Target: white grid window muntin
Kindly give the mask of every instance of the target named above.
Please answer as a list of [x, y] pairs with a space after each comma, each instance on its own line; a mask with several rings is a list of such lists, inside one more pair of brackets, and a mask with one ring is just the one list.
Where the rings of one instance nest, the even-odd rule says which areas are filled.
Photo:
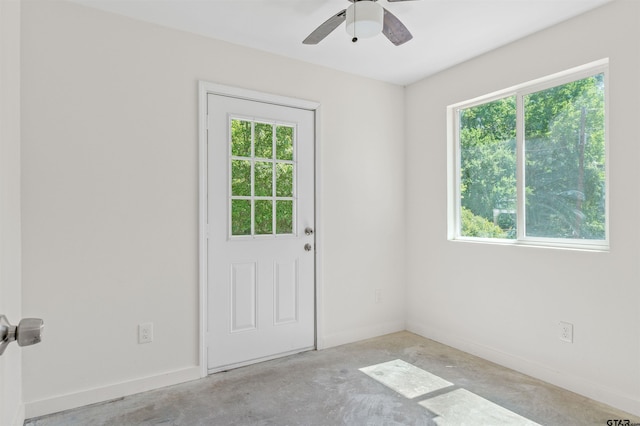
[[[543, 78], [448, 107], [449, 172], [448, 209], [448, 236], [450, 240], [468, 241], [486, 243], [493, 243], [594, 250], [609, 250], [609, 185], [608, 94], [608, 60], [605, 59]], [[587, 78], [603, 74], [604, 93], [604, 239], [532, 237], [526, 235], [525, 164], [525, 146], [524, 99], [528, 95]], [[460, 113], [465, 110], [509, 97], [514, 97], [516, 101], [516, 183], [517, 205], [516, 209], [517, 235], [512, 239], [463, 236], [461, 230], [462, 221], [461, 216], [461, 153], [460, 138], [461, 124]]]
[[[291, 237], [296, 235], [297, 185], [297, 125], [293, 123], [236, 115], [228, 115], [228, 138], [227, 143], [228, 157], [228, 239], [255, 239]], [[250, 125], [250, 143], [248, 149], [241, 155], [233, 152], [233, 132], [232, 128], [234, 121], [241, 122]], [[271, 156], [265, 156], [256, 149], [256, 126], [271, 126]], [[235, 192], [247, 192], [240, 195], [234, 193], [234, 162], [242, 162], [249, 166], [249, 178], [245, 183], [244, 191]], [[278, 128], [290, 132], [291, 141], [290, 158], [278, 158]], [[265, 185], [260, 190], [256, 190], [256, 186], [260, 186], [260, 179], [256, 179], [256, 169], [268, 164], [271, 169], [270, 178], [270, 194], [264, 193]], [[259, 228], [267, 222], [257, 223], [258, 205], [270, 205], [271, 207], [271, 219], [269, 232]], [[283, 176], [277, 174], [280, 169], [285, 169], [290, 178], [290, 189], [286, 195], [278, 194], [278, 182], [282, 181]], [[284, 231], [278, 222], [278, 206], [288, 206], [289, 203], [291, 208], [285, 208], [288, 212], [285, 222]], [[250, 206], [242, 215], [234, 215], [234, 203], [243, 203]], [[234, 219], [243, 216], [244, 224], [242, 233], [234, 232]]]

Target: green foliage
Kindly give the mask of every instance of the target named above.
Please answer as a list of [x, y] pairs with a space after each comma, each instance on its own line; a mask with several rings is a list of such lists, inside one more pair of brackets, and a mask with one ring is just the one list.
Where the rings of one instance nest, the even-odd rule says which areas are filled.
[[270, 197], [273, 193], [273, 162], [264, 162], [256, 161], [255, 166], [254, 187], [256, 196], [266, 196]]
[[251, 235], [251, 200], [232, 200], [232, 215], [231, 222], [232, 226], [231, 235]]
[[250, 161], [240, 160], [232, 160], [232, 195], [237, 196], [251, 196], [251, 165]]
[[[604, 83], [603, 74], [591, 77], [523, 96], [524, 109], [526, 234], [531, 236], [562, 238], [604, 239], [605, 235], [605, 146], [604, 111]], [[463, 235], [472, 236], [464, 232], [477, 232], [464, 222], [477, 223], [468, 213], [482, 217], [493, 225], [493, 213], [495, 209], [510, 211], [516, 209], [516, 97], [509, 97], [462, 110], [460, 116], [461, 177], [461, 205], [467, 219], [463, 218]], [[499, 216], [498, 224], [508, 238], [515, 238], [515, 223], [506, 216]]]
[[293, 201], [285, 200], [277, 200], [276, 203], [276, 234], [289, 234], [293, 233]]
[[[515, 97], [508, 97], [461, 111], [460, 143], [461, 147], [461, 206], [476, 215], [492, 222], [494, 209], [514, 210], [516, 206], [516, 106]], [[464, 236], [471, 236], [463, 233]]]
[[462, 206], [461, 211], [461, 223], [462, 225], [461, 234], [470, 237], [495, 238], [507, 238], [507, 232], [503, 231], [500, 227], [483, 217], [475, 215], [468, 209]]
[[602, 74], [525, 96], [526, 128], [525, 134], [526, 142], [527, 234], [535, 236], [569, 238], [604, 239], [605, 208], [605, 140], [604, 117], [604, 91]]
[[247, 157], [251, 157], [252, 129], [252, 122], [241, 120], [232, 120], [231, 127], [231, 133], [232, 155], [236, 156]]
[[276, 196], [281, 197], [293, 197], [293, 165], [286, 163], [276, 163]]
[[277, 126], [276, 131], [276, 158], [280, 160], [293, 160], [293, 127], [283, 126]]
[[265, 123], [255, 123], [255, 157], [262, 158], [271, 159], [273, 156], [273, 125]]
[[264, 234], [272, 234], [273, 226], [273, 215], [272, 211], [273, 207], [273, 203], [272, 200], [255, 200], [255, 233], [259, 235]]

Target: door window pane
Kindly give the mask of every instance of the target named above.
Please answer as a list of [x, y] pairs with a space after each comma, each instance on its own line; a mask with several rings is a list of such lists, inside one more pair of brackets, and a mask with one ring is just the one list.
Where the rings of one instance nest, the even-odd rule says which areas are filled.
[[233, 156], [251, 157], [252, 126], [252, 122], [241, 120], [232, 120], [231, 125], [231, 152]]
[[283, 163], [278, 163], [276, 166], [276, 196], [281, 197], [293, 197], [293, 164]]
[[272, 206], [273, 204], [271, 200], [255, 200], [255, 232], [257, 235], [266, 234], [272, 234], [273, 222], [273, 217]]
[[269, 162], [255, 162], [255, 195], [258, 196], [269, 196], [269, 197], [273, 195], [273, 163]]
[[293, 233], [293, 201], [283, 200], [277, 200], [276, 203], [276, 234], [289, 234]]
[[232, 160], [231, 164], [232, 168], [232, 196], [251, 196], [251, 162], [244, 160]]
[[285, 126], [278, 126], [276, 130], [276, 158], [280, 160], [293, 160], [293, 127]]
[[231, 231], [232, 235], [251, 235], [251, 200], [231, 200], [231, 218], [232, 227]]
[[271, 159], [273, 156], [272, 152], [273, 150], [273, 125], [264, 123], [255, 123], [255, 156], [259, 158]]

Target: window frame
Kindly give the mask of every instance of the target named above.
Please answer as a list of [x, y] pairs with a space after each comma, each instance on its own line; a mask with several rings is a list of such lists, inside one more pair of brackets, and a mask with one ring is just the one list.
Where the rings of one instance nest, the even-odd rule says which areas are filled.
[[[455, 241], [500, 244], [602, 251], [609, 251], [609, 223], [610, 219], [609, 202], [609, 95], [609, 59], [603, 59], [585, 65], [547, 76], [469, 100], [447, 106], [448, 150], [448, 240]], [[598, 75], [603, 73], [604, 87], [604, 103], [605, 195], [605, 238], [600, 240], [553, 238], [526, 236], [525, 179], [524, 96], [575, 81]], [[497, 100], [512, 97], [516, 97], [516, 153], [517, 235], [515, 239], [461, 236], [461, 159], [460, 136], [460, 111]]]

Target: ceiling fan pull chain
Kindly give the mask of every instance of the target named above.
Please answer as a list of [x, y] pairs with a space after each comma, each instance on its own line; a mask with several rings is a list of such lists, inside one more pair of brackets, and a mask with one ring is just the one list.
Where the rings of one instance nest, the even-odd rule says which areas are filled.
[[356, 35], [357, 21], [357, 0], [354, 0], [353, 9], [354, 19], [353, 28], [354, 32], [352, 40], [353, 43], [355, 43], [359, 40], [358, 39]]

